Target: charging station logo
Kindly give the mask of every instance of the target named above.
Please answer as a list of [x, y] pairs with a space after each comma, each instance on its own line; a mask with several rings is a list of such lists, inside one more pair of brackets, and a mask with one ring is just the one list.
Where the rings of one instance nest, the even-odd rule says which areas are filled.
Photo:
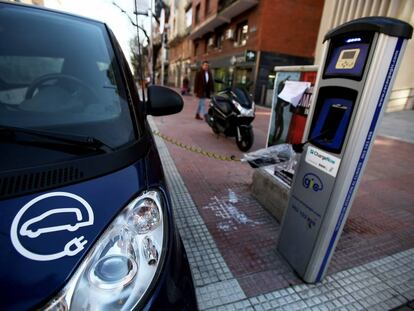
[[318, 150], [310, 149], [310, 154], [314, 155], [319, 158], [323, 161], [326, 161], [332, 164], [335, 164], [335, 159], [334, 161], [331, 157], [324, 155], [323, 156], [320, 152], [316, 151]]
[[305, 161], [309, 164], [326, 173], [334, 177], [336, 177], [338, 171], [341, 159], [334, 156], [322, 150], [320, 150], [310, 145], [306, 153]]
[[321, 191], [323, 188], [323, 184], [320, 178], [316, 175], [312, 173], [309, 173], [305, 175], [303, 179], [303, 186], [307, 189], [311, 189], [315, 192]]
[[[48, 261], [58, 259], [67, 256], [74, 256], [84, 249], [88, 241], [80, 234], [76, 232], [83, 227], [91, 226], [94, 222], [94, 213], [89, 203], [82, 198], [74, 194], [65, 192], [54, 192], [44, 194], [34, 198], [21, 208], [13, 220], [10, 233], [12, 243], [16, 250], [22, 255], [27, 258], [38, 261]], [[48, 238], [52, 234], [62, 234], [59, 236], [67, 240], [64, 246], [56, 245], [57, 249], [48, 245], [50, 241]], [[70, 237], [64, 233], [69, 232]]]

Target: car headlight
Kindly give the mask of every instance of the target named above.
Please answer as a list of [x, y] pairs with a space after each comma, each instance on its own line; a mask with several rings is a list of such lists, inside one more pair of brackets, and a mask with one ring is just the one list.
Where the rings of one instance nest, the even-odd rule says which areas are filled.
[[157, 272], [162, 255], [164, 234], [163, 212], [161, 194], [156, 191], [148, 191], [132, 201], [114, 220], [98, 240], [69, 282], [61, 292], [45, 309], [49, 311], [74, 310], [130, 310], [136, 306], [149, 288]]

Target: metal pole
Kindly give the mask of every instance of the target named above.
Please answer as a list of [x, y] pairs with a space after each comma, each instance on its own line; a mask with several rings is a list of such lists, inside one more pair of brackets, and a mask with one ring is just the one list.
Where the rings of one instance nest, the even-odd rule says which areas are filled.
[[161, 35], [161, 41], [162, 39], [161, 46], [161, 78], [160, 82], [163, 87], [164, 85], [164, 71], [165, 53], [165, 48], [164, 39], [165, 33], [164, 31]]
[[[140, 89], [143, 93], [141, 94], [143, 102], [146, 102], [144, 88], [143, 84], [144, 74], [142, 64], [142, 59], [143, 55], [140, 41], [139, 32], [138, 19], [138, 15], [135, 15], [136, 34], [137, 38], [138, 55], [138, 61], [139, 69], [138, 67], [139, 72], [137, 77], [139, 80], [141, 85], [138, 88], [138, 93]], [[137, 10], [137, 0], [134, 0], [135, 10], [136, 12]], [[125, 12], [128, 16], [129, 18], [129, 15]], [[145, 34], [145, 29], [144, 32]]]
[[150, 73], [152, 82], [151, 80], [152, 85], [153, 84], [155, 83], [155, 75], [154, 71], [155, 63], [154, 57], [153, 42], [154, 35], [153, 34], [153, 22], [152, 17], [153, 13], [153, 0], [150, 0], [150, 8], [148, 12], [148, 16], [150, 17], [150, 34], [151, 38], [150, 42], [151, 58], [151, 68]]

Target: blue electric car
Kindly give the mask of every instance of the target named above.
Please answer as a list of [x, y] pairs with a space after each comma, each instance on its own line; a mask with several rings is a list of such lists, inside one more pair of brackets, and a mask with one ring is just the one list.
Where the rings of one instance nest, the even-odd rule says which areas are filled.
[[153, 86], [149, 88], [147, 102], [141, 101], [127, 63], [114, 36], [105, 24], [87, 19], [39, 8], [0, 2], [0, 280], [0, 310], [196, 310], [197, 306], [192, 278], [184, 248], [173, 221], [172, 208], [160, 160], [146, 117], [148, 115], [164, 115], [176, 113], [182, 109], [183, 103], [179, 95], [169, 89]]

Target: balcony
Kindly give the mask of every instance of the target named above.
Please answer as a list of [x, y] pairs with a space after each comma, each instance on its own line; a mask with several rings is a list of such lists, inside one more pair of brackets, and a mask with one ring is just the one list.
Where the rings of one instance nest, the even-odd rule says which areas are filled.
[[232, 4], [238, 0], [219, 0], [218, 5], [218, 12], [219, 12], [228, 7]]
[[200, 24], [196, 26], [190, 34], [189, 38], [192, 40], [200, 38], [207, 33], [215, 31], [214, 29], [224, 24], [230, 23], [231, 19], [237, 16], [258, 4], [260, 0], [226, 0], [220, 2], [219, 9], [217, 13], [210, 16], [204, 21]]

